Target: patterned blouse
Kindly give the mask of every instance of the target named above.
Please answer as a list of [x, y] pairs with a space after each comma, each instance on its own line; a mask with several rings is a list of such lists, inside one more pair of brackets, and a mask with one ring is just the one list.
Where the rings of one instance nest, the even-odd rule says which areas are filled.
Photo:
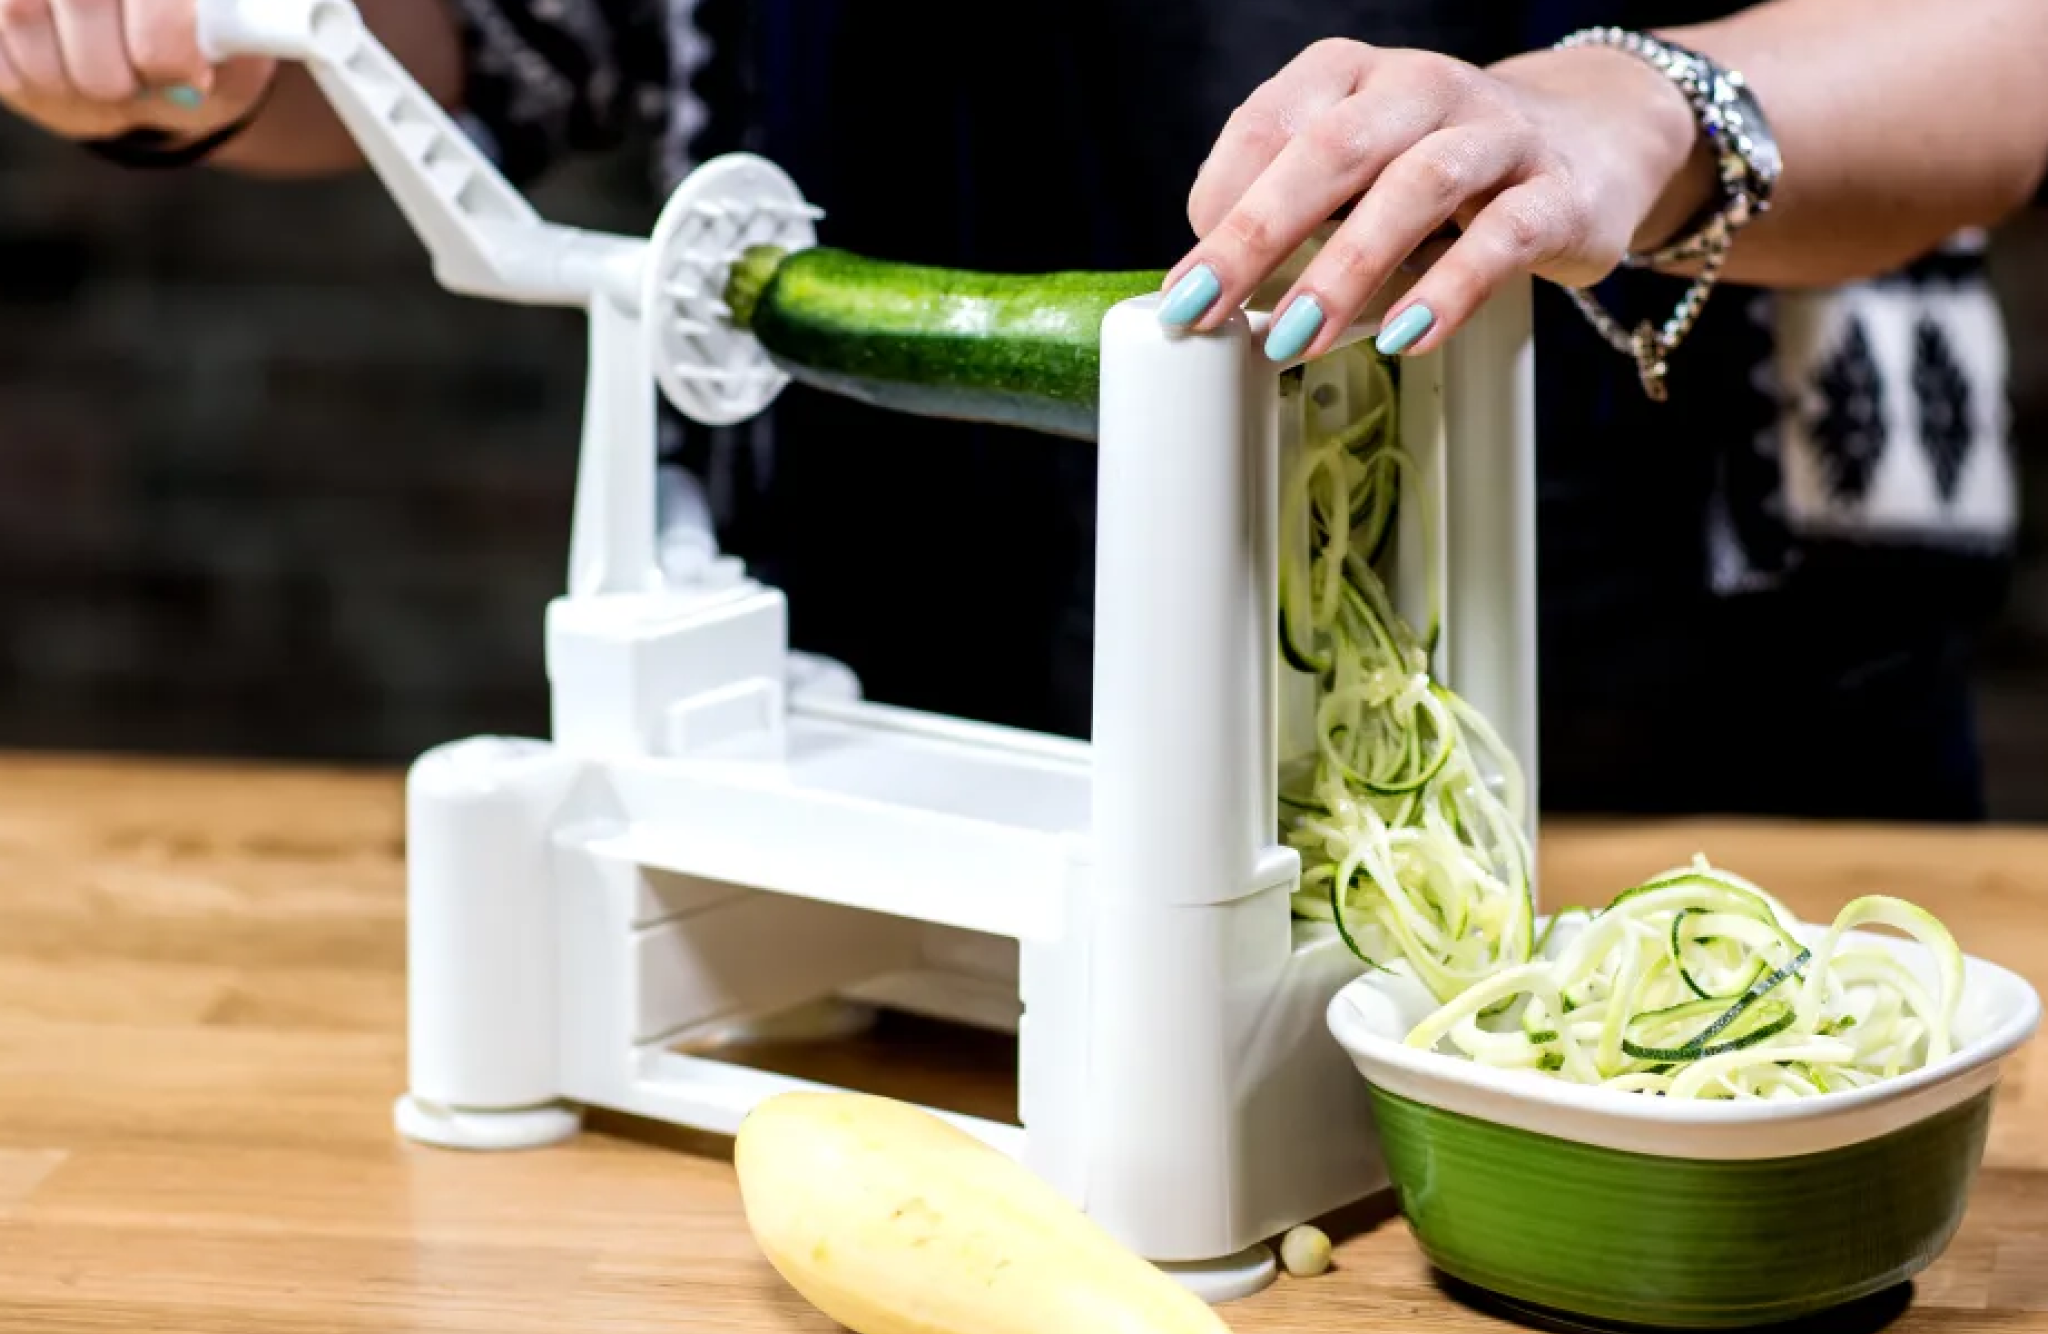
[[[1556, 293], [1538, 285], [1543, 782], [1552, 807], [1973, 816], [1979, 805], [1966, 667], [1970, 637], [1999, 594], [2016, 519], [2000, 315], [1984, 275], [1981, 237], [1965, 236], [1900, 273], [1834, 290], [1777, 294], [1724, 285], [1673, 364], [1671, 403], [1644, 402], [1631, 370]], [[1229, 109], [1310, 40], [1332, 32], [1487, 61], [1594, 22], [1646, 27], [1725, 14], [1730, 0], [1578, 0], [1512, 5], [1489, 0], [1046, 0], [1030, 24], [937, 0], [455, 0], [468, 47], [467, 127], [517, 182], [533, 182], [566, 156], [644, 143], [654, 203], [704, 156], [743, 147], [774, 157], [825, 210], [829, 243], [918, 261], [1004, 268], [1164, 267], [1186, 248], [1185, 191]], [[853, 663], [875, 697], [1077, 735], [1088, 729], [1093, 479], [1089, 453], [986, 428], [888, 418], [792, 390], [756, 424], [716, 432], [667, 421], [670, 522], [708, 514], [722, 541], [790, 592], [798, 642]], [[1654, 275], [1623, 274], [1601, 291], [1610, 310], [1662, 316], [1678, 286]], [[1757, 761], [1787, 731], [1842, 759], [1824, 778]]]

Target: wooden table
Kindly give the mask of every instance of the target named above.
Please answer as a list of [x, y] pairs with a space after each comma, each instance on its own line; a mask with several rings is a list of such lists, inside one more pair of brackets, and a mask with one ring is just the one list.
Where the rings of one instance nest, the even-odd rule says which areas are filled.
[[[396, 776], [60, 759], [0, 761], [0, 1328], [9, 1331], [457, 1331], [597, 1334], [601, 1331], [830, 1331], [759, 1259], [744, 1228], [724, 1141], [602, 1127], [556, 1149], [495, 1157], [435, 1151], [396, 1139], [389, 1104], [403, 1084], [402, 791]], [[1699, 851], [1778, 890], [1805, 916], [1827, 916], [1852, 893], [1883, 888], [1941, 913], [1970, 950], [2017, 969], [2048, 991], [2048, 832], [1814, 828], [1745, 824], [1563, 825], [1545, 831], [1546, 900], [1591, 898]], [[2048, 1331], [2048, 1083], [2036, 1045], [2007, 1076], [1976, 1202], [1954, 1247], [1919, 1283], [1897, 1330]], [[1475, 1330], [1508, 1326], [1445, 1296], [1396, 1219], [1343, 1235], [1332, 1273], [1278, 1286], [1225, 1312], [1237, 1331]]]

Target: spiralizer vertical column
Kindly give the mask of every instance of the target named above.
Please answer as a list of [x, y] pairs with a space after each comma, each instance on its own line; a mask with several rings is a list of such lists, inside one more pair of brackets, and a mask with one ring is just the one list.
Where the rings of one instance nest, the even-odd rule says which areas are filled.
[[1276, 369], [1253, 349], [1241, 314], [1213, 335], [1172, 335], [1157, 322], [1155, 297], [1139, 297], [1111, 309], [1102, 326], [1093, 749], [1086, 1206], [1091, 1215], [1149, 1260], [1187, 1264], [1183, 1277], [1214, 1300], [1259, 1287], [1271, 1273], [1271, 1256], [1241, 1213], [1239, 1183], [1249, 1166], [1242, 1128], [1241, 1060], [1254, 1023], [1290, 956], [1287, 897], [1299, 861], [1274, 845], [1272, 802]]
[[1538, 809], [1538, 658], [1534, 379], [1531, 284], [1526, 279], [1504, 285], [1443, 348], [1443, 420], [1445, 447], [1442, 523], [1446, 549], [1444, 655], [1440, 667], [1447, 682], [1492, 724], [1519, 762], [1526, 783], [1527, 825], [1533, 841]]

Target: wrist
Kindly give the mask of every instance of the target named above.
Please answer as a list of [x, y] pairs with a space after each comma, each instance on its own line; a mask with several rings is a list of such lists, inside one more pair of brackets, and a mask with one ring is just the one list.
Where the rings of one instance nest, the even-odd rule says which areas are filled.
[[1599, 196], [1626, 210], [1630, 252], [1646, 252], [1671, 239], [1714, 198], [1718, 189], [1712, 153], [1686, 96], [1671, 81], [1630, 54], [1604, 47], [1589, 46], [1526, 52], [1491, 67], [1496, 77], [1569, 109], [1579, 129], [1595, 146], [1587, 156], [1599, 175]]
[[1661, 190], [1631, 236], [1629, 250], [1636, 254], [1649, 254], [1679, 239], [1681, 231], [1722, 195], [1712, 149], [1694, 122], [1687, 118], [1692, 130], [1685, 152], [1677, 159], [1677, 165], [1664, 176]]

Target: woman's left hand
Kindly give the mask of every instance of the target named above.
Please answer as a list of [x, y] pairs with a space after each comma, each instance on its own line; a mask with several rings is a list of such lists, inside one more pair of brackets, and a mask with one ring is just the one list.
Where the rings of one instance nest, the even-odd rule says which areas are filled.
[[1612, 270], [1632, 245], [1677, 227], [1712, 187], [1690, 109], [1668, 80], [1627, 54], [1594, 48], [1531, 53], [1485, 70], [1441, 55], [1331, 39], [1310, 47], [1252, 95], [1227, 123], [1191, 192], [1188, 215], [1200, 242], [1167, 276], [1161, 318], [1173, 326], [1214, 329], [1349, 200], [1357, 202], [1276, 306], [1266, 352], [1277, 362], [1318, 355], [1355, 319], [1395, 270], [1434, 233], [1454, 222], [1463, 233], [1423, 272], [1382, 325], [1382, 352], [1427, 351], [1455, 331], [1506, 278], [1527, 273], [1575, 287], [1593, 283]]

